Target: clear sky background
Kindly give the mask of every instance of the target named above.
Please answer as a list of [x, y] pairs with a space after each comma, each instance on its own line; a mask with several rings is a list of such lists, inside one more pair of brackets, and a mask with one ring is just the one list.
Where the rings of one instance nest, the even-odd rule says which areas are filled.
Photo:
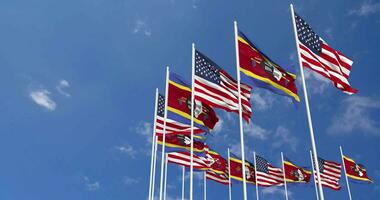
[[[191, 43], [195, 42], [198, 49], [207, 55], [232, 75], [236, 76], [234, 51], [233, 20], [237, 20], [241, 30], [269, 56], [280, 64], [289, 66], [297, 64], [296, 50], [289, 8], [290, 1], [276, 0], [267, 1], [161, 0], [130, 1], [126, 0], [67, 0], [63, 1], [41, 0], [1, 0], [0, 5], [0, 92], [0, 200], [81, 200], [85, 199], [102, 200], [146, 199], [148, 193], [150, 158], [150, 139], [153, 118], [154, 92], [156, 87], [164, 91], [165, 66], [170, 65], [172, 70], [190, 80], [191, 66]], [[318, 151], [320, 157], [341, 162], [338, 145], [342, 145], [346, 154], [366, 165], [369, 175], [376, 182], [371, 185], [350, 184], [354, 200], [373, 200], [380, 196], [380, 115], [379, 67], [380, 2], [368, 0], [332, 1], [303, 0], [294, 2], [296, 11], [333, 47], [340, 50], [354, 61], [350, 78], [351, 85], [359, 90], [358, 95], [348, 96], [333, 87], [331, 83], [306, 71], [308, 88]], [[310, 166], [309, 151], [311, 147], [303, 101], [296, 110], [288, 98], [275, 95], [261, 89], [254, 88], [252, 96], [253, 112], [251, 124], [245, 125], [246, 151], [248, 159], [252, 160], [254, 150], [275, 165], [280, 166], [280, 151], [299, 165]], [[228, 146], [239, 155], [238, 115], [219, 111], [220, 121], [213, 135], [208, 138], [208, 144], [226, 157]], [[181, 172], [178, 166], [170, 165], [168, 180], [168, 200], [178, 199], [180, 195]], [[289, 186], [291, 199], [315, 199], [314, 187], [309, 186]], [[208, 199], [228, 199], [228, 190], [226, 186], [208, 181]], [[260, 188], [261, 199], [283, 199], [283, 187]], [[340, 193], [325, 188], [326, 199], [348, 199], [344, 180]], [[202, 181], [197, 174], [195, 182], [195, 199], [202, 199]], [[243, 185], [233, 184], [233, 199], [241, 199]], [[249, 199], [254, 199], [254, 187], [249, 186]], [[299, 94], [303, 96], [300, 82], [298, 82]]]

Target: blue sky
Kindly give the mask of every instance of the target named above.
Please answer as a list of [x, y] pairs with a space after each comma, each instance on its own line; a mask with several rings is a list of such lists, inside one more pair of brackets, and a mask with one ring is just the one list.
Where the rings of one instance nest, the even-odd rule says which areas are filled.
[[[148, 190], [150, 137], [153, 118], [154, 92], [157, 86], [162, 92], [164, 88], [165, 65], [170, 65], [172, 70], [190, 80], [191, 43], [195, 42], [198, 49], [210, 57], [232, 75], [236, 77], [234, 52], [233, 19], [238, 21], [240, 29], [268, 55], [282, 65], [297, 65], [296, 52], [289, 9], [289, 1], [279, 1], [153, 0], [139, 1], [117, 0], [112, 1], [98, 0], [35, 1], [1, 0], [0, 5], [0, 58], [1, 70], [0, 87], [2, 95], [0, 106], [0, 198], [21, 200], [112, 199], [146, 199]], [[327, 1], [307, 0], [294, 2], [296, 10], [328, 43], [354, 60], [350, 79], [351, 85], [359, 90], [358, 95], [348, 96], [335, 89], [331, 83], [306, 70], [310, 101], [319, 155], [325, 159], [340, 161], [338, 145], [342, 145], [346, 154], [366, 165], [369, 173], [376, 183], [370, 185], [351, 184], [353, 199], [370, 200], [380, 196], [380, 158], [378, 154], [380, 137], [380, 102], [378, 58], [379, 53], [380, 15], [380, 2], [367, 0], [353, 1]], [[303, 102], [296, 110], [288, 99], [259, 89], [253, 89], [253, 119], [251, 124], [245, 125], [246, 151], [248, 158], [252, 160], [253, 150], [276, 165], [280, 165], [280, 151], [302, 166], [310, 166], [309, 157], [310, 141]], [[238, 115], [219, 111], [220, 122], [214, 134], [207, 143], [225, 157], [229, 146], [235, 154], [239, 152]], [[169, 165], [168, 195], [172, 200], [180, 197], [180, 171], [178, 166]], [[290, 186], [291, 199], [315, 199], [313, 187]], [[208, 199], [228, 199], [227, 187], [208, 181]], [[259, 190], [263, 199], [282, 199], [282, 187]], [[325, 189], [325, 196], [329, 199], [347, 199], [346, 189], [342, 180], [343, 190], [338, 192]], [[197, 174], [195, 196], [199, 200], [202, 195], [202, 182]], [[242, 194], [241, 185], [234, 185], [233, 192], [234, 199], [240, 199]], [[249, 187], [249, 198], [254, 199], [254, 187]], [[299, 92], [302, 97], [301, 86], [298, 81]]]

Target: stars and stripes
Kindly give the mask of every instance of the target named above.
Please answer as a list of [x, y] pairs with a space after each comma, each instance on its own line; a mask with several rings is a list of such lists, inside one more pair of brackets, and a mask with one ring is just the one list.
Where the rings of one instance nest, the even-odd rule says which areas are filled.
[[[168, 153], [167, 160], [170, 163], [172, 163], [180, 165], [187, 167], [190, 167], [190, 162], [191, 164], [190, 158], [191, 160], [190, 152], [171, 152], [173, 153]], [[193, 155], [193, 165], [194, 169], [203, 170], [208, 170], [209, 167], [207, 165], [204, 158], [196, 155]]]
[[207, 171], [206, 173], [206, 177], [208, 180], [212, 180], [216, 182], [220, 183], [224, 185], [228, 185], [229, 184], [229, 180], [228, 175], [224, 173], [225, 174], [219, 174], [215, 172], [211, 171]]
[[[340, 190], [341, 186], [339, 185], [339, 181], [341, 177], [341, 164], [332, 161], [328, 161], [318, 157], [318, 163], [320, 172], [321, 182], [322, 186], [324, 186], [334, 190]], [[316, 178], [316, 182], [318, 182], [318, 178], [316, 174], [315, 176]]]
[[[196, 50], [195, 55], [195, 99], [199, 100], [212, 106], [220, 108], [225, 110], [229, 112], [239, 112], [238, 95], [238, 88], [237, 81], [233, 79], [230, 75], [211, 60], [200, 52]], [[251, 87], [245, 84], [241, 84], [241, 99], [243, 110], [243, 116], [246, 121], [250, 121], [251, 112], [252, 112], [251, 108], [250, 99]]]
[[[166, 134], [190, 134], [191, 130], [191, 128], [190, 124], [186, 124], [167, 118], [166, 123]], [[156, 129], [156, 133], [159, 135], [163, 134], [164, 122], [165, 102], [165, 97], [159, 93], [157, 101]], [[194, 134], [198, 134], [204, 132], [203, 130], [197, 127], [194, 127]]]
[[282, 185], [284, 182], [282, 169], [280, 168], [273, 167], [267, 160], [261, 157], [256, 155], [256, 168], [257, 184], [260, 186], [267, 186], [265, 187], [271, 186], [275, 186]]
[[357, 93], [357, 90], [351, 87], [348, 79], [353, 61], [338, 51], [329, 46], [319, 35], [315, 33], [311, 27], [307, 24], [308, 23], [295, 13], [294, 12], [297, 32], [298, 42], [301, 60], [302, 65], [309, 68], [325, 77], [329, 79], [333, 82], [334, 86], [348, 94], [352, 94]]

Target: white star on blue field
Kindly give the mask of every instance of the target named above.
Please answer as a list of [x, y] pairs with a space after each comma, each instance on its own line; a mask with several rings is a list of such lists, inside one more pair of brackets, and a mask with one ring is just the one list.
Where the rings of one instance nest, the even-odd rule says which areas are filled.
[[[360, 91], [350, 97], [334, 87], [332, 83], [305, 68], [318, 154], [321, 158], [341, 163], [339, 148], [341, 144], [346, 155], [365, 165], [369, 176], [374, 180], [373, 184], [350, 184], [354, 200], [372, 200], [380, 197], [380, 110], [379, 69], [380, 2], [368, 0], [330, 1], [324, 0], [288, 1], [146, 0], [68, 0], [62, 1], [40, 0], [1, 0], [0, 5], [0, 92], [0, 199], [33, 200], [106, 200], [147, 199], [148, 193], [152, 126], [154, 113], [154, 98], [156, 86], [164, 94], [165, 70], [167, 65], [174, 72], [189, 80], [191, 71], [191, 43], [195, 42], [196, 48], [236, 78], [233, 20], [237, 21], [241, 31], [269, 57], [282, 66], [297, 66], [298, 61], [289, 4], [293, 3], [298, 14], [332, 47], [342, 52], [354, 61], [349, 80], [352, 86]], [[259, 88], [252, 88], [252, 122], [245, 126], [246, 156], [252, 163], [254, 150], [274, 166], [281, 166], [280, 152], [300, 166], [311, 166], [309, 152], [311, 148], [301, 84], [298, 76], [297, 84], [301, 102], [297, 109], [289, 99]], [[226, 158], [228, 147], [239, 156], [240, 144], [237, 114], [216, 110], [220, 121], [206, 143]], [[181, 199], [181, 173], [179, 165], [170, 164], [168, 170], [168, 200]], [[290, 199], [316, 199], [313, 185], [289, 185]], [[207, 181], [208, 199], [228, 199], [228, 187], [212, 181]], [[284, 199], [282, 187], [260, 188], [260, 197], [267, 200]], [[325, 188], [325, 199], [348, 199], [345, 180], [342, 176], [340, 183], [342, 189], [338, 192]], [[202, 174], [196, 174], [194, 199], [203, 199]], [[233, 199], [242, 199], [242, 184], [233, 184]], [[248, 186], [248, 199], [255, 199], [255, 186]], [[187, 178], [186, 183], [186, 197], [188, 197], [189, 182]], [[156, 190], [159, 179], [157, 175]]]

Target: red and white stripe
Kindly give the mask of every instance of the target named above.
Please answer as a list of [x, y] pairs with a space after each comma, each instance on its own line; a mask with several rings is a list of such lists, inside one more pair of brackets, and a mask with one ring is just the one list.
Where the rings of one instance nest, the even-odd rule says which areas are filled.
[[[168, 119], [167, 118], [166, 125], [166, 134], [190, 134], [191, 132], [191, 127], [190, 125], [181, 123], [174, 120]], [[156, 119], [156, 133], [159, 134], [163, 134], [164, 122], [164, 118], [159, 116], [157, 116]], [[203, 130], [199, 128], [195, 127], [194, 128], [194, 134], [198, 134], [203, 132]]]
[[[186, 167], [190, 167], [190, 158], [191, 160], [190, 152], [175, 152], [171, 153], [168, 153], [168, 158], [167, 156], [168, 162], [177, 164], [182, 165]], [[196, 155], [193, 155], [193, 167], [196, 169], [202, 170], [206, 170], [209, 168], [205, 162], [205, 159]]]
[[274, 167], [269, 164], [268, 167], [268, 173], [263, 172], [259, 171], [256, 171], [257, 180], [257, 184], [260, 186], [266, 186], [264, 187], [275, 186], [279, 186], [283, 184], [284, 182], [282, 169]]
[[302, 65], [309, 68], [325, 77], [329, 79], [333, 82], [334, 86], [348, 94], [352, 94], [357, 93], [357, 90], [351, 87], [349, 81], [348, 83], [348, 78], [351, 70], [351, 66], [354, 62], [348, 58], [340, 52], [332, 48], [321, 38], [319, 39], [323, 41], [322, 46], [322, 50], [319, 56], [314, 53], [299, 41], [298, 42], [299, 50], [300, 52]]
[[[334, 162], [325, 160], [324, 163], [323, 167], [323, 171], [320, 173], [321, 179], [321, 184], [326, 187], [330, 188], [334, 190], [340, 190], [341, 186], [339, 185], [339, 181], [341, 177], [341, 164]], [[316, 179], [316, 180], [318, 184], [318, 179], [316, 173], [315, 175]]]
[[[233, 79], [224, 71], [220, 70], [221, 81], [219, 85], [206, 80], [199, 76], [195, 75], [195, 99], [203, 102], [212, 106], [220, 108], [225, 110], [229, 112], [239, 112], [238, 97], [238, 86], [237, 82]], [[250, 101], [251, 91], [251, 87], [245, 84], [241, 84], [241, 99], [243, 110], [243, 116], [246, 121], [249, 121], [252, 112], [251, 107]]]
[[207, 171], [206, 173], [206, 177], [207, 179], [215, 181], [222, 184], [227, 185], [229, 184], [229, 180], [227, 176], [224, 174], [218, 174], [212, 171]]

